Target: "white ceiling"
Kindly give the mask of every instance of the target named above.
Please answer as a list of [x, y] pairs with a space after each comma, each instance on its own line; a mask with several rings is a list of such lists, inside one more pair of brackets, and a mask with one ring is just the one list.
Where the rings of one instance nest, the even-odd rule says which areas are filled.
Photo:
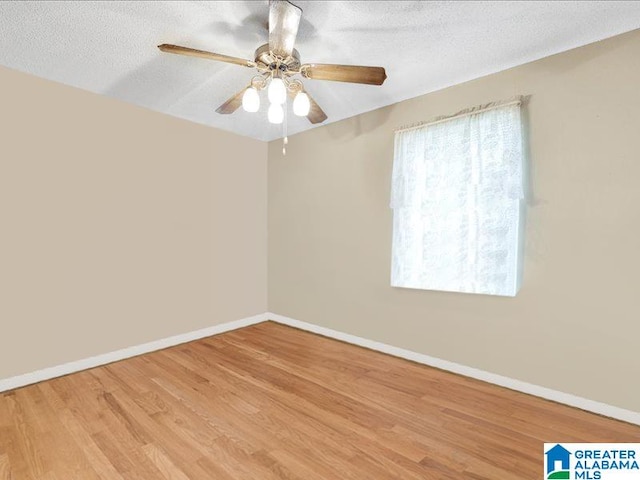
[[[218, 115], [214, 109], [249, 82], [255, 70], [202, 59], [161, 53], [155, 46], [162, 43], [172, 43], [252, 59], [255, 48], [267, 42], [268, 1], [70, 1], [0, 1], [0, 64], [25, 72], [115, 98], [167, 114], [263, 140], [282, 137], [282, 127], [268, 124], [264, 104], [259, 113], [251, 114], [240, 109], [232, 115]], [[640, 1], [482, 1], [478, 2], [412, 1], [293, 1], [304, 10], [296, 46], [303, 62], [377, 65], [386, 67], [388, 78], [382, 87], [304, 80], [305, 86], [327, 114], [329, 123], [628, 31], [640, 28]], [[312, 128], [307, 120], [289, 115], [288, 134]]]

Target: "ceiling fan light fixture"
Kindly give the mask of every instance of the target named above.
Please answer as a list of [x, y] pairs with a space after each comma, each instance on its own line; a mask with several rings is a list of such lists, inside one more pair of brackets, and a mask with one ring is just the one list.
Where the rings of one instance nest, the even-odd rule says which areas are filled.
[[257, 91], [254, 87], [248, 87], [245, 91], [242, 98], [242, 106], [245, 111], [253, 113], [258, 111], [260, 106], [260, 100], [259, 95]]
[[301, 63], [299, 53], [294, 47], [301, 20], [302, 10], [288, 0], [269, 0], [268, 42], [258, 47], [254, 53], [254, 61], [246, 59], [178, 45], [166, 44], [157, 45], [161, 52], [202, 58], [255, 69], [258, 73], [254, 76], [248, 86], [237, 92], [216, 109], [217, 113], [226, 115], [234, 113], [242, 106], [247, 112], [257, 112], [260, 108], [260, 100], [258, 92], [266, 88], [271, 106], [268, 117], [271, 123], [284, 124], [284, 133], [286, 137], [287, 111], [287, 97], [296, 94], [295, 99], [294, 114], [301, 116], [306, 116], [309, 122], [315, 125], [327, 121], [327, 116], [318, 103], [305, 92], [301, 81], [293, 76], [299, 76], [305, 79], [324, 80], [370, 85], [382, 85], [387, 77], [384, 67], [334, 64]]
[[286, 100], [287, 93], [286, 91], [286, 87], [282, 79], [275, 76], [271, 81], [268, 88], [268, 95], [269, 101], [273, 104], [282, 105]]
[[301, 91], [295, 96], [293, 104], [293, 111], [295, 115], [303, 117], [308, 115], [310, 110], [310, 102], [309, 97], [306, 93]]
[[268, 110], [268, 121], [273, 124], [282, 124], [284, 117], [284, 110], [282, 105], [276, 103], [272, 103]]

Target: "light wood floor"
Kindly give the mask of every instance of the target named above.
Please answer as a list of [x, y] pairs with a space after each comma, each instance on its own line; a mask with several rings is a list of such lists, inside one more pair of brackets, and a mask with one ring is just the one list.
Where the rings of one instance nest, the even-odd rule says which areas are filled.
[[286, 479], [307, 480], [538, 479], [542, 477], [542, 442], [640, 441], [640, 427], [630, 425], [286, 327], [269, 322], [5, 393], [0, 395], [0, 480], [125, 479], [250, 479], [257, 480]]

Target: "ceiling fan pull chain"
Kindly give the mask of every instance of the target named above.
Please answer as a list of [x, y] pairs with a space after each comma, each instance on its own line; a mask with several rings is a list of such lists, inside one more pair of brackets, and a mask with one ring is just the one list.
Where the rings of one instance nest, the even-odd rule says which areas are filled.
[[283, 156], [286, 156], [286, 147], [288, 143], [287, 130], [287, 124], [288, 112], [287, 105], [287, 101], [285, 98], [285, 101], [283, 105], [284, 109], [283, 130], [283, 146], [282, 150]]

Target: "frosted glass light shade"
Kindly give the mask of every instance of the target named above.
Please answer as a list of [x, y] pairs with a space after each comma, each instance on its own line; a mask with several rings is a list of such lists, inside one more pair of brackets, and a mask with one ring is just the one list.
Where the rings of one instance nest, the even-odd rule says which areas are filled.
[[280, 104], [272, 103], [268, 110], [268, 121], [273, 124], [282, 124], [284, 117], [284, 112], [283, 108]]
[[309, 98], [307, 94], [303, 92], [299, 92], [296, 96], [293, 103], [293, 111], [295, 115], [300, 116], [308, 116], [310, 109], [310, 102]]
[[260, 105], [260, 99], [258, 93], [256, 89], [252, 87], [248, 87], [245, 91], [243, 95], [242, 102], [243, 109], [248, 112], [258, 112]]
[[268, 89], [268, 98], [271, 103], [280, 105], [284, 103], [286, 99], [286, 88], [283, 81], [279, 78], [273, 78], [270, 83]]

